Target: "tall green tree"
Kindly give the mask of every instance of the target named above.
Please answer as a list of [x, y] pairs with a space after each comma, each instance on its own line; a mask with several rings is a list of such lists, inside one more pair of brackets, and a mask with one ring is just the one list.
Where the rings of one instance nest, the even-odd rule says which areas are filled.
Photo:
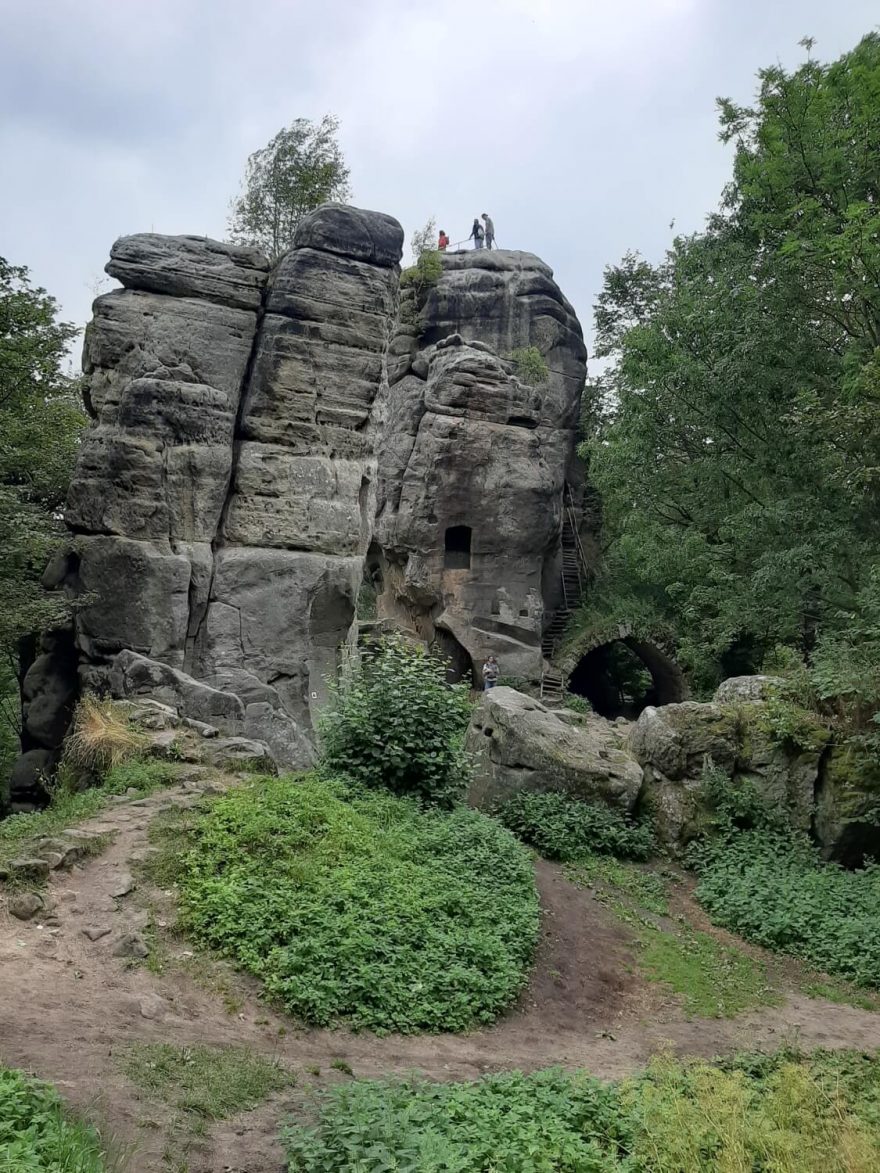
[[659, 267], [631, 255], [607, 273], [596, 314], [598, 349], [611, 363], [595, 388], [590, 438], [583, 449], [604, 499], [609, 546], [600, 582], [580, 621], [598, 626], [612, 616], [664, 628], [677, 638], [684, 658], [706, 686], [725, 672], [757, 669], [769, 651], [782, 643], [810, 658], [818, 639], [853, 621], [880, 550], [880, 93], [880, 38], [873, 34], [830, 66], [810, 60], [790, 74], [777, 67], [763, 71], [754, 107], [720, 101], [722, 138], [735, 144], [734, 174], [718, 213], [697, 236], [677, 239]]
[[43, 593], [38, 583], [52, 549], [61, 537], [60, 515], [81, 430], [87, 421], [80, 407], [77, 383], [63, 371], [68, 345], [77, 333], [76, 327], [58, 320], [57, 303], [43, 289], [32, 286], [27, 268], [13, 265], [0, 257], [0, 551], [0, 727], [0, 740], [8, 742], [15, 706], [9, 699], [17, 667], [19, 642], [25, 636], [59, 621], [65, 612], [59, 600]]
[[350, 197], [349, 172], [337, 139], [339, 124], [335, 117], [327, 114], [317, 123], [299, 118], [282, 130], [263, 148], [253, 153], [248, 159], [242, 193], [232, 203], [228, 226], [230, 238], [233, 242], [256, 245], [273, 260], [290, 247], [296, 227], [305, 214], [327, 201], [346, 202]]

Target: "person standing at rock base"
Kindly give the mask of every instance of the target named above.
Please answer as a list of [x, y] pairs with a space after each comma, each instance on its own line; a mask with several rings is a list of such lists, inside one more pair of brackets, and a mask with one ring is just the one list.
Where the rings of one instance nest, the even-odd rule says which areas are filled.
[[474, 249], [482, 249], [483, 245], [483, 238], [484, 234], [482, 225], [480, 224], [479, 219], [475, 217], [471, 232], [469, 235], [468, 239], [474, 238]]
[[484, 685], [484, 691], [488, 691], [496, 686], [499, 677], [500, 671], [498, 663], [494, 654], [489, 654], [482, 668], [482, 673]]
[[494, 247], [495, 235], [494, 224], [492, 219], [487, 213], [483, 213], [482, 218], [484, 222], [485, 230], [485, 247], [490, 250]]

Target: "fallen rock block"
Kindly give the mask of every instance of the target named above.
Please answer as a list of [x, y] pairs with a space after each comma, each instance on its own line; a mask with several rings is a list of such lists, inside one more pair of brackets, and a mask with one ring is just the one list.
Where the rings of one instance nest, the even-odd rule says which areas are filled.
[[521, 791], [558, 791], [586, 801], [601, 801], [630, 812], [634, 806], [642, 783], [642, 768], [623, 747], [621, 731], [599, 716], [587, 715], [576, 725], [568, 724], [538, 701], [507, 687], [498, 687], [485, 694], [474, 710], [465, 745], [476, 763], [469, 795], [470, 804], [487, 809]]
[[31, 892], [13, 893], [8, 900], [8, 909], [10, 914], [17, 919], [24, 921], [32, 919], [44, 906], [44, 902], [38, 894]]
[[49, 871], [49, 864], [43, 858], [21, 858], [10, 861], [8, 871], [11, 877], [24, 880], [29, 879], [33, 880], [47, 878]]
[[136, 932], [123, 934], [113, 951], [113, 955], [122, 958], [145, 959], [149, 954], [149, 947], [141, 934]]

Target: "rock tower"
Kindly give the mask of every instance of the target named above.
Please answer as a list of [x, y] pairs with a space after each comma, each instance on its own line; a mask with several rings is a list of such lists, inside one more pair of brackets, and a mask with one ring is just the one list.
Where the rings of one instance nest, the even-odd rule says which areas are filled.
[[[71, 546], [47, 571], [45, 586], [67, 592], [76, 605], [72, 629], [47, 635], [24, 686], [24, 750], [13, 783], [24, 789], [58, 751], [72, 697], [79, 688], [103, 689], [122, 697], [150, 692], [188, 716], [264, 741], [282, 766], [302, 766], [312, 758], [313, 721], [343, 646], [356, 637], [356, 605], [366, 566], [379, 591], [379, 615], [447, 649], [465, 674], [491, 647], [508, 675], [538, 675], [541, 631], [558, 593], [560, 516], [565, 485], [577, 499], [581, 489], [573, 452], [586, 356], [579, 323], [544, 263], [528, 253], [501, 251], [443, 256], [441, 277], [421, 300], [400, 288], [401, 226], [387, 215], [328, 204], [301, 222], [292, 249], [272, 268], [259, 252], [196, 237], [132, 236], [116, 241], [106, 270], [124, 286], [97, 299], [85, 339], [86, 405], [93, 419], [73, 474], [66, 516]], [[519, 379], [514, 353], [535, 346], [549, 369], [537, 387]]]

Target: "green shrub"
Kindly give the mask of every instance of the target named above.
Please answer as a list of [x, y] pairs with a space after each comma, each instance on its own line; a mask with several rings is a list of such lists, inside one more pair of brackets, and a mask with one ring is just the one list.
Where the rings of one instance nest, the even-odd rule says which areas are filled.
[[852, 872], [822, 861], [807, 837], [786, 831], [759, 828], [705, 841], [691, 853], [691, 861], [700, 876], [695, 895], [715, 922], [762, 946], [803, 958], [828, 973], [839, 974], [865, 986], [880, 987], [880, 868], [873, 864]]
[[880, 1167], [880, 1066], [876, 1058], [848, 1053], [807, 1057], [792, 1054], [741, 1057], [723, 1064], [685, 1063], [664, 1057], [653, 1061], [644, 1074], [617, 1084], [604, 1084], [584, 1074], [550, 1070], [527, 1075], [517, 1072], [488, 1076], [476, 1082], [435, 1084], [419, 1081], [345, 1083], [318, 1094], [316, 1124], [288, 1129], [284, 1138], [292, 1173], [361, 1173], [391, 1169], [427, 1173], [742, 1173], [864, 1173]]
[[631, 859], [647, 859], [655, 848], [651, 825], [634, 823], [626, 815], [598, 803], [586, 803], [562, 794], [521, 792], [500, 806], [496, 813], [501, 822], [525, 842], [533, 846], [545, 858], [570, 862], [590, 853], [608, 854]]
[[378, 1031], [460, 1030], [491, 1021], [509, 1006], [521, 987], [538, 933], [539, 911], [531, 863], [526, 851], [497, 822], [463, 807], [450, 814], [422, 810], [417, 803], [379, 792], [354, 793], [341, 784], [312, 776], [301, 779], [264, 779], [218, 799], [196, 824], [180, 878], [184, 925], [202, 942], [232, 958], [263, 981], [268, 992], [300, 1019], [323, 1026], [341, 1020]]
[[747, 777], [734, 779], [714, 763], [710, 757], [704, 761], [700, 779], [700, 791], [702, 803], [711, 813], [712, 833], [728, 835], [737, 830], [761, 828], [778, 829], [788, 825], [782, 812], [771, 810], [765, 802], [753, 780]]
[[540, 350], [534, 346], [519, 348], [512, 351], [510, 357], [517, 369], [517, 374], [521, 381], [532, 386], [539, 386], [545, 383], [549, 377], [550, 371], [545, 359]]
[[401, 636], [389, 636], [380, 641], [353, 665], [336, 690], [333, 703], [319, 724], [323, 762], [330, 773], [346, 775], [369, 787], [383, 787], [399, 795], [415, 795], [425, 802], [449, 808], [462, 797], [469, 774], [463, 743], [470, 714], [469, 689], [467, 683], [451, 684], [446, 682], [447, 662], [441, 656], [408, 643]]
[[50, 1085], [30, 1079], [21, 1072], [0, 1067], [0, 1170], [16, 1173], [103, 1173], [110, 1168], [106, 1146], [95, 1129], [79, 1121], [66, 1110], [57, 1092]]
[[564, 707], [576, 713], [585, 714], [592, 712], [592, 707], [589, 701], [585, 698], [577, 694], [566, 693], [563, 701]]

